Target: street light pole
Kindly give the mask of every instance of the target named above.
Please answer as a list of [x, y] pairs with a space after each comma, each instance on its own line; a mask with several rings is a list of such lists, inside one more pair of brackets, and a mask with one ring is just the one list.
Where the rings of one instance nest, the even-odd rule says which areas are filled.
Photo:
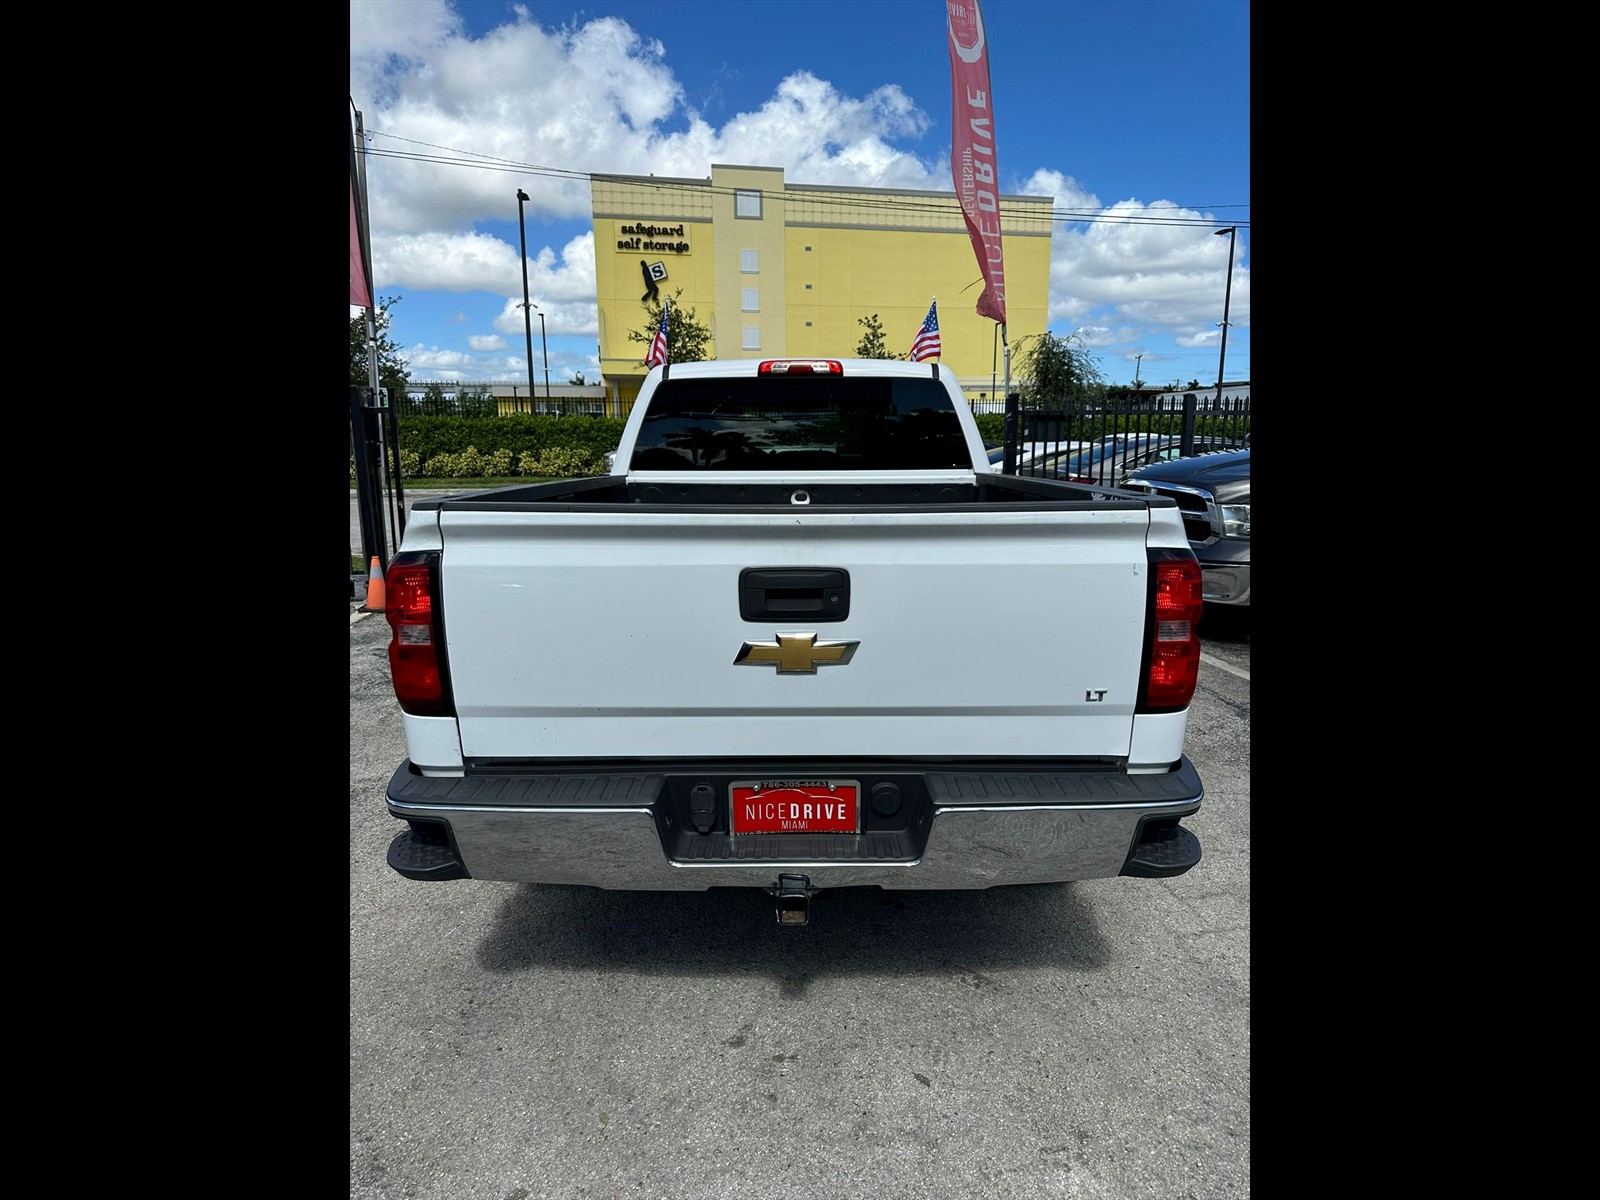
[[[543, 356], [547, 404], [550, 399], [550, 390], [548, 364], [548, 354], [545, 330], [545, 315], [537, 304], [532, 307], [539, 312], [541, 324], [541, 344]], [[531, 344], [530, 346], [530, 358], [531, 356]]]
[[530, 199], [520, 187], [517, 192], [519, 212], [519, 241], [521, 250], [524, 299], [525, 330], [528, 379], [531, 399], [535, 393], [531, 346], [531, 316], [528, 286], [525, 232], [524, 203]]
[[1219, 236], [1225, 233], [1230, 237], [1228, 268], [1225, 296], [1224, 318], [1221, 324], [1222, 332], [1219, 359], [1217, 390], [1217, 406], [1220, 411], [1222, 403], [1225, 356], [1227, 336], [1229, 308], [1231, 297], [1231, 274], [1233, 262], [1236, 227], [1229, 227], [1214, 231], [1214, 235]]

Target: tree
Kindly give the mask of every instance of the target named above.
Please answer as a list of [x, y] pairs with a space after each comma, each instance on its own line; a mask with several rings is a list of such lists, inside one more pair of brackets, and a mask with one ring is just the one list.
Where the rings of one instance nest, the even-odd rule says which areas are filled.
[[492, 417], [498, 413], [498, 404], [487, 387], [481, 384], [465, 384], [458, 387], [456, 398], [456, 408], [460, 415], [467, 417]]
[[906, 355], [893, 353], [888, 350], [878, 314], [875, 313], [868, 317], [858, 319], [858, 324], [864, 326], [866, 330], [856, 349], [857, 356], [862, 358], [904, 360]]
[[[408, 367], [400, 352], [401, 347], [389, 337], [390, 307], [399, 301], [400, 297], [390, 296], [381, 299], [373, 315], [377, 351], [379, 386], [403, 394], [409, 383]], [[365, 311], [350, 318], [351, 385], [370, 386], [370, 371], [367, 340], [367, 320]]]
[[1026, 381], [1021, 390], [1025, 405], [1036, 408], [1062, 408], [1072, 400], [1103, 394], [1106, 386], [1102, 370], [1081, 346], [1081, 339], [1077, 332], [1061, 338], [1046, 331], [1022, 355], [1022, 378]]
[[[711, 334], [708, 326], [697, 321], [695, 310], [680, 308], [680, 298], [683, 290], [680, 286], [671, 297], [672, 309], [668, 319], [667, 341], [668, 361], [673, 363], [705, 360]], [[652, 301], [646, 306], [649, 317], [642, 329], [628, 332], [628, 339], [648, 347], [653, 340], [660, 323], [662, 310], [666, 303]]]
[[420, 412], [427, 415], [452, 415], [455, 407], [447, 396], [442, 383], [434, 381], [428, 383], [425, 387], [419, 407]]
[[569, 382], [569, 385], [576, 386], [585, 386], [585, 380], [582, 372], [577, 372]]

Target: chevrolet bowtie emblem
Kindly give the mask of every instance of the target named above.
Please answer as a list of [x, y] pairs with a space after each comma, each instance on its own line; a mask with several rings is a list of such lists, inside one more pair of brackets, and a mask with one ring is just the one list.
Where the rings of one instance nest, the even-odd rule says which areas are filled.
[[860, 642], [854, 641], [838, 641], [818, 642], [815, 632], [778, 633], [775, 644], [745, 642], [734, 660], [734, 665], [774, 665], [778, 674], [816, 674], [817, 665], [843, 665], [849, 663]]

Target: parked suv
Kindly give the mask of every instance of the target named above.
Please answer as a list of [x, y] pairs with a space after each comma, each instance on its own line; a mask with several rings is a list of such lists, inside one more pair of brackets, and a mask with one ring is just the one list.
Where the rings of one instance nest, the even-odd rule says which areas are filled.
[[1246, 449], [1203, 454], [1148, 465], [1132, 473], [1122, 485], [1125, 490], [1152, 492], [1175, 499], [1181, 511], [1186, 534], [1202, 568], [1202, 597], [1208, 603], [1248, 607], [1250, 602], [1250, 450]]

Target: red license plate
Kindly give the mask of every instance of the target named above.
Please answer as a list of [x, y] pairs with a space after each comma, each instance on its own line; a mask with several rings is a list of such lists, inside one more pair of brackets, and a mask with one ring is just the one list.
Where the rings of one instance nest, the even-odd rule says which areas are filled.
[[730, 783], [730, 829], [733, 834], [815, 833], [859, 832], [859, 782], [854, 780], [749, 780]]

